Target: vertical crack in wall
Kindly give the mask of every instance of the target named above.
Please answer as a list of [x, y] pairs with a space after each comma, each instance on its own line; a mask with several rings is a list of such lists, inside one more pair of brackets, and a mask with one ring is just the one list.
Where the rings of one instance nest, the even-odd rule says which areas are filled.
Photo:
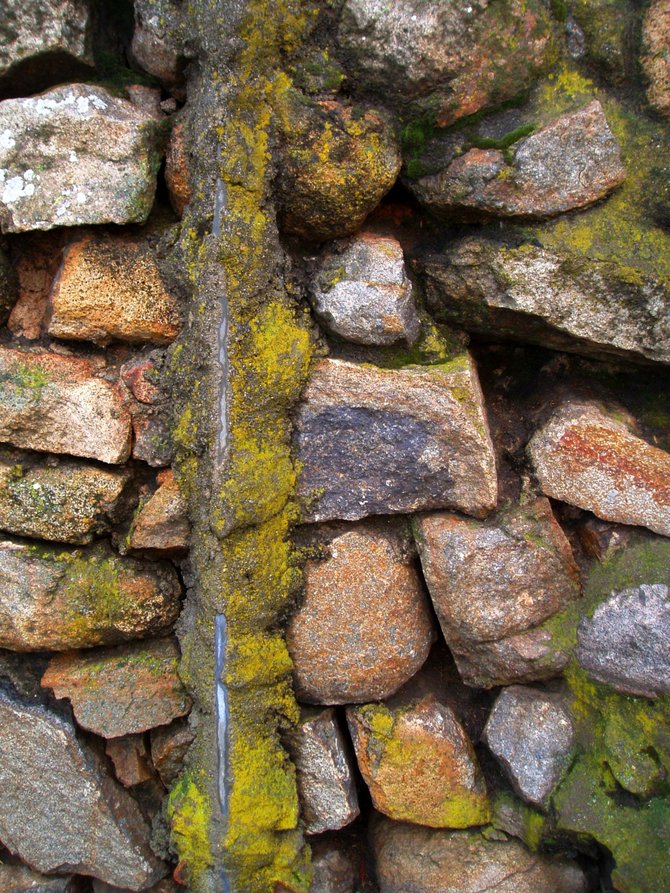
[[179, 627], [183, 676], [193, 696], [195, 740], [185, 770], [171, 794], [168, 813], [183, 875], [193, 891], [269, 891], [281, 887], [303, 891], [309, 884], [308, 858], [298, 823], [298, 804], [294, 770], [281, 744], [281, 735], [299, 718], [291, 682], [291, 664], [281, 628], [282, 617], [301, 580], [290, 543], [290, 529], [297, 516], [293, 500], [295, 471], [291, 455], [289, 411], [299, 396], [308, 372], [312, 347], [308, 320], [297, 307], [287, 275], [288, 261], [279, 244], [272, 198], [274, 106], [291, 82], [281, 70], [285, 54], [295, 50], [310, 19], [302, 3], [249, 1], [214, 4], [196, 0], [189, 7], [196, 57], [189, 80], [189, 132], [195, 196], [183, 219], [180, 265], [189, 279], [191, 298], [186, 328], [172, 355], [173, 391], [179, 416], [174, 431], [178, 449], [178, 479], [189, 502], [193, 531], [188, 596]]

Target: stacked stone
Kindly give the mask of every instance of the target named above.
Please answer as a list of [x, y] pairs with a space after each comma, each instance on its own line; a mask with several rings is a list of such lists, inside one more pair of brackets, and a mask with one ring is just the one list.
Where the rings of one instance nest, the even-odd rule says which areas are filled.
[[5, 3], [2, 14], [11, 37], [0, 50], [0, 227], [0, 304], [3, 329], [0, 347], [0, 867], [0, 891], [89, 889], [80, 876], [91, 878], [94, 890], [173, 890], [160, 810], [193, 736], [186, 721], [192, 703], [178, 675], [180, 652], [174, 632], [182, 601], [181, 567], [190, 536], [185, 510], [170, 464], [169, 405], [163, 379], [167, 350], [182, 326], [180, 303], [167, 267], [174, 214], [154, 199], [167, 119], [160, 107], [161, 90], [131, 83], [123, 96], [103, 85], [93, 67], [96, 43], [90, 6], [80, 0], [50, 3]]

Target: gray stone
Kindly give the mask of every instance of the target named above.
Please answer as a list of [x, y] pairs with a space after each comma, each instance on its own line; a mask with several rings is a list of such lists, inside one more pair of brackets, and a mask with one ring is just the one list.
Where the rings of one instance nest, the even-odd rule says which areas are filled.
[[493, 893], [587, 893], [589, 887], [582, 869], [568, 859], [552, 859], [529, 851], [517, 840], [488, 840], [476, 831], [446, 831], [383, 820], [372, 821], [372, 845], [380, 893]]
[[605, 412], [596, 402], [568, 401], [559, 406], [548, 422], [533, 437], [528, 446], [528, 454], [542, 491], [548, 496], [592, 512], [602, 519], [623, 524], [644, 526], [657, 533], [670, 537], [670, 454], [653, 446], [631, 433], [627, 424]]
[[74, 225], [111, 223], [141, 223], [145, 221], [153, 204], [159, 158], [157, 150], [158, 122], [124, 99], [114, 96], [100, 86], [73, 84], [55, 88], [39, 96], [6, 100], [0, 104], [0, 226], [6, 233]]
[[116, 886], [140, 891], [166, 874], [166, 869], [153, 854], [149, 844], [150, 830], [133, 799], [108, 776], [99, 759], [78, 741], [72, 722], [5, 691], [0, 691], [0, 782], [3, 793], [0, 803], [0, 841], [40, 872], [73, 872], [97, 877]]
[[580, 664], [592, 677], [625, 693], [651, 698], [670, 693], [670, 605], [667, 586], [662, 584], [643, 584], [636, 587], [613, 593], [595, 609], [592, 617], [582, 617], [578, 630], [577, 658]]
[[417, 198], [438, 216], [448, 220], [459, 212], [484, 216], [546, 218], [589, 205], [606, 195], [623, 181], [626, 172], [622, 162], [620, 149], [609, 127], [600, 103], [596, 100], [579, 110], [559, 117], [540, 130], [518, 141], [508, 150], [471, 148], [438, 173], [407, 182]]
[[316, 314], [327, 329], [348, 340], [364, 344], [387, 345], [403, 340], [411, 344], [418, 338], [420, 323], [414, 302], [412, 285], [406, 275], [402, 246], [394, 237], [368, 231], [330, 246], [321, 256], [310, 287], [311, 298]]
[[131, 54], [135, 61], [145, 70], [170, 86], [178, 83], [182, 80], [184, 31], [182, 5], [174, 0], [134, 0], [135, 26], [131, 46]]
[[632, 278], [629, 270], [613, 262], [588, 258], [570, 252], [558, 253], [528, 242], [519, 246], [507, 245], [488, 237], [468, 236], [452, 245], [442, 254], [429, 256], [423, 261], [428, 305], [438, 318], [478, 333], [513, 338], [603, 358], [618, 356], [670, 363], [670, 291], [664, 280], [640, 271]]
[[40, 874], [25, 865], [17, 864], [0, 864], [0, 893], [65, 893], [70, 888], [71, 876], [48, 876]]
[[513, 686], [503, 690], [496, 701], [485, 728], [484, 737], [490, 749], [502, 764], [516, 791], [528, 802], [543, 809], [547, 807], [549, 798], [569, 764], [575, 741], [575, 733], [572, 721], [561, 696], [522, 686]]
[[452, 507], [480, 517], [486, 514], [496, 505], [497, 489], [495, 458], [475, 366], [468, 355], [461, 355], [445, 365], [388, 370], [334, 359], [321, 361], [315, 368], [296, 418], [296, 447], [301, 470], [298, 487], [305, 520], [318, 521], [339, 518], [354, 520], [368, 515]]
[[359, 809], [350, 750], [340, 729], [334, 709], [330, 708], [319, 712], [305, 711], [291, 740], [290, 752], [296, 766], [298, 789], [306, 833], [316, 834], [345, 827], [359, 815]]
[[360, 855], [357, 856], [355, 848], [346, 848], [346, 844], [335, 839], [322, 839], [311, 842], [312, 857], [311, 861], [313, 872], [312, 882], [310, 888], [310, 893], [354, 893], [358, 888], [358, 882], [360, 878]]

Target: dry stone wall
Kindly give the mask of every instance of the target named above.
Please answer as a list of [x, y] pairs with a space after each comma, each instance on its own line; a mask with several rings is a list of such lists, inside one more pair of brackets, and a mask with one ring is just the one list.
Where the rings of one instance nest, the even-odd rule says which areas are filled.
[[227, 893], [667, 893], [670, 873], [670, 220], [668, 197], [670, 5], [666, 0], [396, 0], [121, 0], [0, 2], [0, 542], [0, 893], [133, 891]]

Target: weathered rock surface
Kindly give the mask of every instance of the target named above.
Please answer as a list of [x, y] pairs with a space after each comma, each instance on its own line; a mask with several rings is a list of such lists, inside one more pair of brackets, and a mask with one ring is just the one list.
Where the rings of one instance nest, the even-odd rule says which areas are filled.
[[652, 446], [630, 432], [626, 425], [609, 415], [597, 403], [573, 401], [562, 404], [544, 427], [534, 435], [528, 446], [528, 453], [541, 488], [546, 495], [590, 511], [601, 518], [619, 523], [645, 526], [658, 533], [670, 536], [670, 454]]
[[61, 251], [70, 231], [66, 228], [44, 232], [38, 231], [23, 235], [19, 243], [15, 245], [14, 254], [15, 267], [18, 280], [18, 294], [7, 323], [9, 330], [13, 335], [30, 340], [39, 340], [46, 331], [46, 320], [49, 294], [60, 263]]
[[360, 813], [349, 747], [340, 729], [334, 709], [330, 708], [318, 712], [306, 710], [291, 738], [290, 751], [297, 770], [297, 782], [306, 833], [317, 834], [330, 830], [337, 830], [351, 823]]
[[641, 62], [644, 73], [648, 81], [647, 96], [652, 107], [665, 116], [670, 115], [670, 58], [668, 58], [668, 47], [670, 43], [670, 3], [666, 0], [652, 0], [645, 12], [642, 30], [642, 49]]
[[171, 431], [172, 420], [171, 413], [172, 405], [166, 390], [163, 373], [165, 362], [165, 352], [159, 349], [155, 349], [147, 353], [143, 353], [130, 360], [121, 367], [121, 377], [135, 399], [130, 405], [134, 439], [132, 451], [133, 458], [143, 461], [154, 467], [163, 467], [170, 464], [174, 453]]
[[311, 100], [291, 90], [287, 95], [280, 123], [283, 134], [281, 173], [278, 184], [283, 210], [281, 220], [284, 230], [311, 241], [342, 237], [354, 233], [395, 182], [401, 163], [399, 146], [391, 122], [382, 112], [345, 105], [334, 100]]
[[474, 332], [512, 338], [601, 357], [620, 355], [666, 363], [670, 363], [670, 292], [665, 281], [640, 271], [633, 271], [609, 261], [589, 258], [571, 252], [559, 253], [528, 242], [515, 248], [487, 237], [469, 236], [452, 245], [442, 254], [428, 256], [424, 262], [428, 305], [438, 318]]
[[415, 521], [415, 533], [425, 577], [445, 638], [451, 649], [462, 676], [470, 683], [473, 671], [496, 676], [501, 673], [520, 673], [521, 679], [508, 678], [503, 681], [525, 681], [532, 672], [533, 657], [538, 658], [537, 678], [544, 678], [548, 668], [541, 658], [550, 656], [541, 647], [543, 637], [536, 641], [526, 633], [579, 598], [579, 573], [567, 539], [553, 516], [548, 499], [538, 498], [530, 502], [503, 510], [485, 522], [479, 522], [456, 515], [443, 513], [422, 516]]
[[393, 528], [361, 524], [334, 536], [328, 547], [329, 556], [323, 561], [307, 561], [303, 602], [288, 626], [287, 640], [293, 663], [298, 696], [309, 703], [340, 704], [363, 702], [384, 698], [393, 693], [417, 671], [425, 661], [434, 637], [434, 631], [422, 587], [403, 538]]
[[171, 86], [181, 81], [183, 65], [183, 17], [181, 4], [172, 0], [136, 0], [134, 5], [135, 23], [131, 46], [131, 55], [143, 69]]
[[381, 893], [510, 893], [586, 893], [588, 886], [584, 873], [576, 864], [566, 859], [551, 859], [530, 852], [517, 840], [499, 841], [487, 840], [477, 832], [434, 830], [383, 819], [372, 823], [372, 844]]
[[153, 203], [159, 157], [156, 148], [158, 126], [155, 119], [142, 113], [133, 105], [98, 86], [72, 84], [59, 87], [35, 97], [5, 100], [0, 105], [0, 225], [4, 232], [13, 232], [85, 224], [145, 222]]
[[400, 107], [410, 104], [415, 114], [422, 112], [434, 115], [439, 126], [446, 126], [485, 107], [514, 97], [531, 85], [542, 68], [550, 46], [551, 28], [547, 10], [536, 0], [526, 3], [510, 0], [495, 4], [484, 1], [471, 4], [429, 4], [415, 0], [401, 0], [390, 5], [382, 0], [348, 0], [344, 5], [339, 28], [339, 42], [358, 87], [367, 90]]
[[484, 732], [486, 743], [501, 763], [517, 792], [528, 802], [541, 808], [546, 808], [549, 797], [568, 767], [575, 740], [574, 726], [561, 696], [529, 687], [511, 686], [501, 692], [492, 710]]
[[43, 875], [24, 865], [18, 864], [0, 864], [0, 893], [66, 893], [71, 882], [71, 877], [65, 876], [49, 876]]
[[581, 619], [578, 630], [577, 659], [592, 677], [625, 693], [653, 698], [670, 692], [670, 602], [667, 586], [662, 584], [643, 584], [636, 587], [613, 593], [595, 609], [592, 617], [585, 616]]
[[48, 329], [50, 335], [59, 338], [92, 341], [102, 346], [114, 340], [168, 344], [177, 336], [180, 326], [179, 308], [175, 299], [167, 290], [148, 244], [142, 240], [125, 236], [98, 237], [87, 235], [67, 247], [51, 296], [51, 317]]
[[131, 419], [119, 389], [113, 384], [95, 376], [92, 364], [85, 360], [48, 353], [29, 353], [2, 346], [0, 350], [0, 441], [22, 448], [69, 454], [113, 464], [123, 463], [130, 454]]
[[355, 893], [359, 882], [361, 873], [355, 851], [347, 850], [345, 846], [334, 839], [321, 838], [311, 842], [313, 878], [309, 893]]
[[52, 688], [57, 698], [69, 698], [76, 718], [81, 726], [107, 739], [143, 732], [154, 727], [167, 724], [188, 712], [191, 702], [178, 676], [179, 650], [172, 637], [145, 642], [138, 642], [111, 649], [97, 650], [86, 653], [69, 653], [55, 656], [51, 661], [42, 679], [42, 686]]
[[32, 459], [0, 453], [0, 528], [14, 534], [68, 543], [81, 544], [90, 542], [94, 534], [106, 531], [110, 525], [110, 517], [130, 478], [126, 471], [99, 468], [97, 466], [63, 460], [55, 464], [45, 465]]
[[319, 521], [337, 518], [352, 520], [368, 515], [440, 508], [455, 508], [480, 517], [496, 506], [497, 492], [495, 460], [476, 370], [470, 357], [464, 354], [446, 365], [388, 370], [341, 360], [324, 360], [316, 366], [297, 414], [296, 441], [301, 470], [298, 487], [305, 520]]
[[154, 772], [143, 735], [138, 734], [112, 739], [106, 742], [105, 751], [114, 764], [114, 771], [117, 778], [125, 787], [131, 787], [149, 780], [154, 777]]
[[133, 521], [130, 533], [130, 548], [140, 550], [151, 550], [157, 553], [181, 552], [187, 549], [189, 537], [189, 526], [186, 506], [171, 468], [158, 474], [159, 487], [141, 508]]
[[190, 182], [189, 157], [184, 122], [178, 122], [172, 129], [167, 146], [165, 168], [165, 178], [169, 194], [170, 202], [175, 212], [181, 217], [184, 212], [186, 206], [192, 198], [192, 190]]
[[624, 180], [626, 173], [618, 144], [609, 127], [600, 103], [596, 99], [580, 110], [561, 116], [540, 130], [516, 142], [511, 149], [473, 148], [457, 158], [443, 171], [408, 183], [418, 199], [437, 215], [448, 219], [461, 212], [484, 216], [546, 218], [589, 205], [606, 195]]
[[402, 246], [393, 236], [377, 234], [371, 231], [364, 231], [351, 239], [341, 241], [329, 247], [321, 256], [310, 287], [311, 300], [317, 315], [326, 328], [344, 338], [357, 343], [387, 345], [403, 340], [411, 344], [418, 338], [420, 323], [414, 302], [412, 285], [406, 274]]
[[151, 731], [151, 755], [153, 763], [165, 786], [169, 788], [176, 779], [182, 767], [185, 756], [194, 738], [194, 733], [185, 720], [178, 720], [168, 726], [157, 727]]
[[575, 58], [587, 58], [590, 63], [600, 69], [608, 84], [616, 85], [633, 76], [636, 60], [632, 57], [639, 41], [631, 40], [631, 34], [639, 29], [639, 10], [625, 0], [567, 0], [566, 5], [568, 13], [566, 24], [569, 35], [578, 29], [582, 36], [578, 39], [581, 44], [577, 52], [573, 42], [571, 55]]
[[0, 240], [0, 324], [4, 324], [11, 310], [19, 298], [17, 276], [13, 268], [4, 240]]
[[80, 743], [71, 722], [2, 690], [0, 694], [0, 783], [4, 795], [0, 804], [0, 839], [6, 847], [41, 872], [71, 872], [95, 876], [118, 887], [140, 890], [150, 886], [167, 872], [154, 855], [149, 844], [150, 831], [136, 804], [122, 788], [108, 777], [97, 757]]
[[16, 651], [63, 650], [114, 644], [132, 639], [166, 633], [177, 618], [180, 608], [180, 583], [171, 564], [157, 562], [139, 562], [129, 558], [120, 558], [104, 543], [77, 550], [53, 549], [5, 540], [0, 546], [0, 647]]
[[417, 703], [370, 704], [347, 710], [347, 718], [360, 770], [369, 789], [375, 809], [392, 818], [435, 827], [463, 828], [486, 823], [491, 816], [486, 786], [471, 743], [451, 708], [428, 695]]

